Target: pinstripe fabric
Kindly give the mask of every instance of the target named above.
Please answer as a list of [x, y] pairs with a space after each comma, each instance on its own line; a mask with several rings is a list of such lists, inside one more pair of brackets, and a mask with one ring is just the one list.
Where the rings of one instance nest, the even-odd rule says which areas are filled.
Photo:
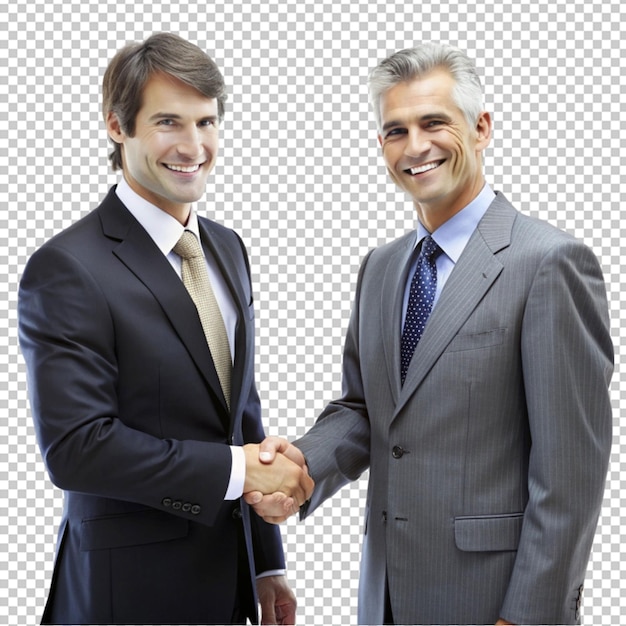
[[611, 408], [607, 389], [612, 371], [613, 356], [603, 278], [595, 256], [582, 243], [544, 223], [522, 216], [498, 193], [450, 275], [413, 356], [404, 386], [400, 385], [399, 332], [402, 291], [405, 283], [412, 234], [375, 250], [363, 261], [344, 351], [343, 397], [328, 406], [312, 430], [296, 443], [304, 452], [317, 488], [305, 516], [342, 485], [369, 466], [370, 473], [359, 594], [359, 622], [381, 624], [386, 576], [395, 620], [404, 624], [490, 624], [503, 617], [514, 623], [535, 624], [578, 623], [578, 600], [602, 500], [611, 442]]

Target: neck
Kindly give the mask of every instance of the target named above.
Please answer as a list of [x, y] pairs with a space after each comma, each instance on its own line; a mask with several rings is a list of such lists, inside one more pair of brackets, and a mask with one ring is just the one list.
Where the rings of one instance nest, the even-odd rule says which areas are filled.
[[414, 202], [419, 220], [430, 233], [434, 232], [442, 225], [465, 208], [479, 195], [485, 184], [484, 178], [481, 178], [470, 188], [462, 193], [450, 204], [448, 203], [444, 204], [436, 201], [430, 202]]

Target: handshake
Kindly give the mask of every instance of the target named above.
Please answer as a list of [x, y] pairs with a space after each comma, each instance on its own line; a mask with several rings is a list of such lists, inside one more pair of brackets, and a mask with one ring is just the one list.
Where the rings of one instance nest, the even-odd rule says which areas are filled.
[[300, 450], [285, 440], [277, 437], [268, 437], [260, 444], [248, 444], [243, 446], [246, 459], [246, 475], [244, 487], [244, 500], [254, 508], [255, 512], [267, 522], [275, 524], [281, 523], [292, 515], [297, 513], [302, 505], [310, 498], [314, 488], [314, 482], [309, 475], [304, 456]]

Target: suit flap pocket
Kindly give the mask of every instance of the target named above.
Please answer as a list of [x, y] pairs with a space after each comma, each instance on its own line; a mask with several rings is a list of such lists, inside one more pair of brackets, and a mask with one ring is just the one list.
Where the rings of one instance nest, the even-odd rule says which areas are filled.
[[124, 514], [107, 516], [83, 520], [81, 527], [81, 550], [85, 551], [133, 546], [166, 541], [183, 537], [188, 534], [188, 521], [156, 510], [147, 510]]
[[459, 334], [452, 340], [447, 349], [447, 352], [451, 352], [471, 350], [486, 348], [499, 345], [503, 343], [506, 332], [505, 327], [482, 332], [467, 334]]
[[522, 513], [504, 515], [488, 516], [456, 517], [455, 522], [455, 541], [458, 548], [464, 551], [507, 551], [516, 550], [519, 543], [524, 515]]

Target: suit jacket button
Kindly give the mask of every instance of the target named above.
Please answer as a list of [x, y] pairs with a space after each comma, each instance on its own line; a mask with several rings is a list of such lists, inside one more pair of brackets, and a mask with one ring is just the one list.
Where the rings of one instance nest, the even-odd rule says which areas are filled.
[[401, 459], [405, 452], [403, 448], [400, 446], [394, 446], [392, 450], [392, 455], [394, 459]]
[[189, 503], [184, 503], [182, 506], [182, 511], [185, 512], [190, 512], [191, 508], [192, 505]]
[[237, 507], [232, 512], [232, 518], [236, 520], [238, 520], [242, 518], [242, 514], [241, 509]]
[[195, 504], [191, 506], [191, 508], [190, 512], [194, 515], [199, 515], [201, 511], [201, 506], [197, 504]]
[[170, 507], [172, 504], [172, 499], [167, 497], [162, 500], [162, 505], [165, 507]]
[[180, 510], [182, 507], [182, 502], [177, 500], [177, 501], [172, 502], [172, 508], [175, 510]]

